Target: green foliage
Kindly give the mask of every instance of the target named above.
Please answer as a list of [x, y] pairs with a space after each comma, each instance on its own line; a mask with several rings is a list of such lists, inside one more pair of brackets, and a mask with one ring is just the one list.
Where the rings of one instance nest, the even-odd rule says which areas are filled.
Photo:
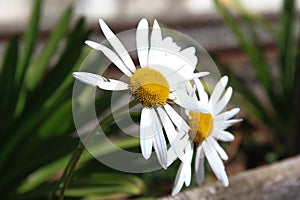
[[[225, 66], [225, 70], [231, 77], [231, 83], [241, 96], [239, 101], [243, 110], [248, 111], [248, 115], [267, 125], [271, 129], [274, 134], [275, 142], [276, 146], [273, 146], [270, 152], [275, 160], [284, 157], [293, 153], [296, 146], [291, 145], [295, 134], [298, 132], [293, 129], [295, 121], [295, 108], [296, 102], [294, 102], [296, 90], [296, 79], [295, 81], [297, 38], [296, 34], [295, 13], [295, 4], [294, 0], [284, 0], [280, 20], [280, 25], [276, 28], [262, 17], [250, 13], [246, 10], [235, 0], [236, 10], [241, 18], [237, 19], [226, 6], [215, 0], [215, 5], [219, 13], [224, 21], [236, 37], [245, 53], [248, 57], [254, 69], [260, 87], [264, 92], [266, 100], [261, 100], [253, 91], [253, 87], [248, 85], [232, 71]], [[267, 62], [262, 49], [257, 32], [257, 27], [261, 28], [269, 34], [275, 42], [278, 52], [278, 68], [279, 76], [271, 72], [276, 66], [272, 66]], [[246, 32], [241, 29], [241, 23], [246, 28]], [[266, 160], [267, 158], [269, 154], [266, 154]]]
[[[0, 183], [1, 199], [47, 199], [69, 161], [78, 143], [79, 139], [72, 135], [76, 130], [73, 122], [72, 111], [72, 91], [74, 80], [71, 73], [78, 70], [80, 65], [89, 53], [89, 49], [83, 48], [84, 41], [90, 32], [85, 26], [85, 21], [81, 18], [75, 22], [73, 27], [69, 26], [72, 14], [72, 8], [67, 9], [61, 17], [45, 43], [43, 49], [39, 55], [35, 55], [39, 36], [39, 26], [42, 0], [35, 0], [31, 18], [23, 39], [18, 36], [12, 37], [4, 53], [0, 74], [1, 95], [0, 102], [0, 169], [2, 173]], [[111, 171], [101, 172], [101, 164], [97, 162], [100, 167], [96, 170], [89, 165], [94, 158], [88, 153], [84, 150], [77, 169], [87, 169], [82, 173], [76, 171], [74, 181], [66, 192], [66, 197], [74, 199], [103, 199], [107, 197], [126, 197], [140, 194], [144, 189], [144, 183], [136, 176], [118, 173]], [[116, 144], [124, 148], [130, 148], [138, 146], [138, 141], [131, 138], [120, 140], [116, 140]], [[109, 95], [102, 95], [96, 100], [97, 104], [96, 108], [99, 113], [104, 110]], [[99, 156], [115, 151], [103, 145], [99, 147]]]

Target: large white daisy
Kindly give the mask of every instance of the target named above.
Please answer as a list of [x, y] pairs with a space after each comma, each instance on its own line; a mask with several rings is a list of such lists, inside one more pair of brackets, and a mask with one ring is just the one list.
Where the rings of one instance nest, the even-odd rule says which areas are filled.
[[[234, 140], [234, 136], [229, 132], [224, 130], [236, 123], [240, 122], [243, 119], [230, 119], [239, 112], [240, 108], [234, 108], [228, 111], [222, 112], [231, 98], [233, 90], [230, 86], [225, 90], [228, 81], [228, 77], [224, 75], [216, 85], [209, 99], [208, 95], [205, 91], [199, 79], [193, 80], [194, 89], [188, 83], [186, 86], [187, 91], [190, 96], [198, 101], [198, 105], [205, 106], [209, 111], [208, 113], [204, 113], [198, 110], [195, 111], [191, 110], [187, 110], [189, 128], [190, 141], [194, 143], [197, 147], [195, 161], [196, 180], [199, 185], [203, 184], [204, 176], [204, 159], [206, 157], [213, 171], [218, 179], [222, 182], [223, 186], [227, 187], [229, 183], [222, 160], [227, 160], [228, 156], [221, 146], [217, 142], [218, 140], [228, 142]], [[177, 173], [172, 193], [172, 195], [176, 195], [181, 189], [185, 181], [186, 186], [190, 185], [191, 176], [191, 165], [193, 154], [193, 145], [187, 147], [184, 156], [188, 159], [182, 159], [183, 161], [180, 166]]]
[[160, 27], [155, 19], [150, 38], [149, 35], [149, 29], [147, 20], [143, 19], [139, 22], [136, 33], [136, 41], [139, 64], [139, 67], [135, 66], [130, 56], [125, 48], [120, 41], [109, 28], [104, 21], [100, 19], [99, 24], [107, 40], [114, 49], [111, 49], [101, 44], [90, 41], [84, 42], [91, 47], [102, 52], [105, 56], [113, 62], [117, 68], [123, 72], [129, 79], [128, 83], [119, 80], [109, 79], [99, 75], [86, 72], [76, 72], [72, 74], [76, 79], [82, 82], [102, 89], [115, 91], [120, 90], [127, 90], [131, 92], [135, 99], [141, 103], [143, 107], [141, 112], [140, 129], [140, 144], [143, 157], [147, 159], [151, 156], [152, 148], [154, 148], [159, 162], [163, 168], [167, 168], [168, 164], [167, 152], [168, 148], [164, 133], [165, 132], [172, 149], [178, 155], [182, 153], [177, 148], [175, 140], [178, 138], [178, 130], [188, 130], [188, 126], [184, 121], [169, 104], [175, 103], [186, 108], [192, 109], [196, 109], [195, 103], [190, 103], [191, 98], [179, 91], [179, 86], [185, 82], [208, 74], [207, 72], [198, 73], [194, 73], [197, 62], [197, 58], [195, 55], [195, 47], [190, 47], [182, 50], [170, 37], [163, 38]]

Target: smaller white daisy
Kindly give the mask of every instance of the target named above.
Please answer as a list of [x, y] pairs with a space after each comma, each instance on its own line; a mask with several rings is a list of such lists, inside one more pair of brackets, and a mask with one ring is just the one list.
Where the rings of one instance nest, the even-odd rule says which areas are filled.
[[[228, 103], [231, 98], [233, 90], [230, 86], [225, 92], [226, 86], [228, 82], [228, 77], [224, 75], [216, 85], [209, 99], [208, 95], [205, 91], [199, 79], [193, 79], [194, 88], [189, 84], [186, 85], [187, 92], [190, 96], [198, 101], [198, 105], [205, 106], [209, 111], [208, 113], [204, 113], [196, 111], [187, 110], [188, 119], [188, 123], [190, 127], [189, 132], [191, 143], [194, 142], [197, 147], [195, 161], [196, 180], [199, 185], [202, 185], [205, 176], [204, 167], [204, 158], [206, 157], [213, 171], [218, 179], [222, 182], [223, 186], [227, 187], [229, 184], [228, 178], [222, 160], [227, 160], [228, 156], [221, 146], [218, 144], [217, 140], [228, 142], [234, 140], [234, 136], [229, 132], [224, 130], [236, 123], [240, 122], [243, 119], [230, 119], [234, 116], [241, 110], [238, 108], [234, 108], [231, 110], [221, 113]], [[186, 147], [185, 156], [178, 170], [172, 192], [172, 195], [176, 195], [181, 189], [184, 182], [187, 187], [190, 183], [191, 177], [191, 165], [193, 153], [193, 146]]]

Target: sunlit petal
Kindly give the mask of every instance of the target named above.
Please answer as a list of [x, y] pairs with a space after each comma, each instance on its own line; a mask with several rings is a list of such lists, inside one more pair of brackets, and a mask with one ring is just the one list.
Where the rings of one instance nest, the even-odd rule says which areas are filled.
[[150, 158], [152, 152], [153, 140], [154, 136], [153, 135], [154, 133], [152, 127], [153, 121], [152, 121], [150, 109], [146, 108], [143, 108], [141, 113], [140, 128], [140, 143], [142, 154], [145, 159], [149, 159], [149, 156]]
[[204, 103], [204, 104], [208, 104], [208, 96], [204, 89], [204, 88], [200, 80], [199, 79], [195, 79], [193, 80], [196, 86], [198, 94], [199, 94], [200, 101]]
[[210, 137], [207, 139], [209, 142], [215, 149], [218, 153], [220, 157], [224, 160], [228, 160], [228, 156], [226, 152], [224, 150], [213, 137]]
[[149, 33], [148, 26], [148, 22], [144, 17], [139, 23], [137, 28], [136, 39], [138, 56], [139, 62], [141, 67], [147, 67], [148, 65], [148, 54], [149, 44], [148, 39], [149, 41], [148, 34]]
[[122, 60], [121, 60], [117, 54], [116, 54], [110, 49], [105, 46], [92, 41], [87, 41], [89, 40], [85, 41], [86, 44], [96, 50], [102, 51], [104, 55], [120, 69], [123, 73], [129, 77], [133, 74], [129, 71], [129, 70], [124, 64]]
[[218, 132], [217, 130], [212, 133], [213, 137], [217, 139], [218, 140], [226, 142], [230, 142], [234, 140], [234, 136], [229, 132], [227, 131], [223, 131], [219, 130]]
[[99, 23], [104, 35], [108, 41], [112, 46], [114, 49], [118, 54], [125, 64], [130, 70], [132, 72], [134, 72], [136, 69], [134, 64], [132, 60], [127, 51], [123, 45], [120, 41], [110, 29], [105, 22], [101, 19], [99, 19]]
[[224, 112], [220, 114], [219, 114], [213, 118], [217, 121], [225, 121], [231, 118], [237, 114], [240, 110], [239, 108], [235, 108], [229, 111]]
[[172, 194], [173, 196], [177, 195], [180, 191], [184, 183], [185, 179], [185, 174], [184, 169], [185, 171], [184, 164], [185, 163], [181, 163], [181, 164], [177, 172], [174, 183], [174, 186], [172, 190]]
[[195, 164], [196, 178], [198, 185], [202, 185], [205, 177], [205, 173], [204, 164], [205, 157], [202, 145], [199, 145], [199, 148], [198, 146], [195, 160]]
[[189, 126], [187, 124], [179, 114], [168, 104], [167, 103], [164, 107], [168, 115], [174, 124], [176, 125], [177, 129], [182, 130], [187, 132], [189, 128]]
[[220, 100], [213, 108], [213, 114], [216, 115], [220, 113], [226, 106], [230, 100], [233, 92], [233, 90], [230, 86], [226, 91], [222, 98]]
[[226, 174], [224, 165], [222, 161], [214, 148], [205, 141], [201, 144], [203, 144], [203, 147], [205, 155], [213, 171], [218, 179], [222, 182], [223, 186], [227, 187], [229, 184], [228, 178]]
[[99, 81], [101, 81], [105, 80], [105, 78], [99, 75], [91, 73], [85, 72], [75, 72], [72, 74], [74, 78], [75, 78], [81, 82], [92, 86], [96, 87]]
[[167, 155], [167, 147], [166, 142], [164, 136], [162, 127], [156, 112], [154, 109], [150, 109], [151, 113], [151, 117], [153, 122], [152, 126], [154, 134], [154, 146], [155, 152], [157, 156], [159, 162], [164, 169], [168, 168], [167, 167], [168, 162]]
[[209, 103], [212, 107], [217, 104], [224, 91], [225, 88], [228, 82], [228, 78], [227, 76], [223, 76], [216, 85], [214, 89], [210, 98]]

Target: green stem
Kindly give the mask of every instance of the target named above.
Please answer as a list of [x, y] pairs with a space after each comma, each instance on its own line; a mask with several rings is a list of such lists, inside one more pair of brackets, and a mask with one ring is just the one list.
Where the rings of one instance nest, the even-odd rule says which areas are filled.
[[59, 199], [63, 199], [65, 191], [70, 181], [70, 179], [74, 169], [75, 169], [76, 165], [79, 160], [84, 149], [83, 143], [80, 139], [80, 141], [75, 152], [73, 154], [68, 164], [64, 170], [63, 174], [60, 179], [55, 186], [55, 187], [52, 193], [49, 198], [49, 200], [54, 200], [57, 192], [62, 182], [64, 182], [63, 187], [60, 194]]
[[[61, 190], [59, 196], [58, 200], [63, 200], [64, 198], [65, 192], [71, 180], [73, 173], [80, 158], [85, 148], [84, 145], [86, 143], [90, 140], [92, 135], [98, 130], [96, 130], [96, 126], [84, 139], [80, 141], [68, 164], [65, 169], [60, 179], [55, 186], [55, 187], [49, 198], [49, 200], [54, 200], [58, 190], [59, 189], [62, 182], [63, 182], [63, 185]], [[129, 103], [129, 106], [125, 105], [115, 111], [115, 114], [124, 112], [127, 108], [131, 109], [133, 107], [138, 104], [138, 102], [134, 100]], [[100, 125], [104, 130], [114, 118], [112, 113], [106, 117], [101, 121]]]
[[64, 182], [63, 187], [61, 191], [58, 199], [61, 200], [65, 199], [64, 198], [64, 195], [67, 188], [71, 180], [72, 175], [79, 160], [85, 148], [83, 142], [80, 140], [79, 144], [76, 151], [74, 153], [71, 160], [70, 159], [70, 163], [66, 169], [66, 177]]

